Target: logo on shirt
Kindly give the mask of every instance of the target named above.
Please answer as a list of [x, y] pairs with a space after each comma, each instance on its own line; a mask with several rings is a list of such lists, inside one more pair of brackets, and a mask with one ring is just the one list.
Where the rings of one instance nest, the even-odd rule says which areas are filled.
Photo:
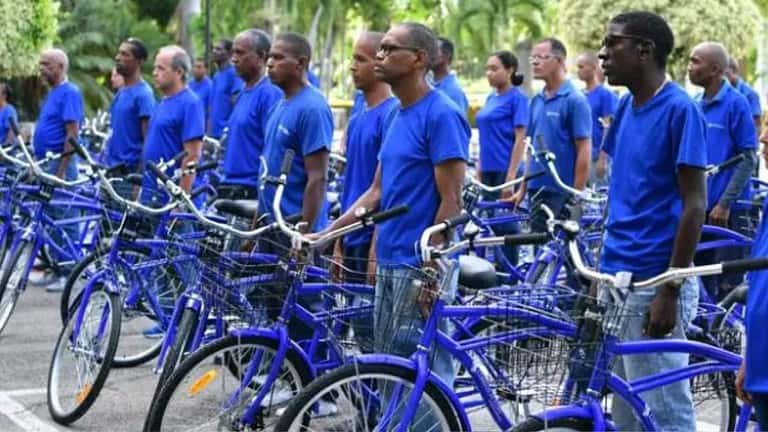
[[291, 134], [289, 130], [281, 124], [279, 124], [278, 127], [278, 131], [282, 133], [287, 136], [290, 136]]
[[726, 129], [726, 127], [724, 125], [716, 123], [707, 123], [707, 127], [709, 128], [720, 129]]
[[551, 117], [560, 117], [560, 113], [556, 111], [546, 111], [546, 116]]

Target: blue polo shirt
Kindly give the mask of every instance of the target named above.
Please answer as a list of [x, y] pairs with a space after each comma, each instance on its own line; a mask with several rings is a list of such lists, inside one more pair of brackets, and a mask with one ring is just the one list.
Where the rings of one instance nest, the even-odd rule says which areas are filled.
[[459, 108], [461, 113], [466, 116], [469, 105], [467, 98], [460, 84], [456, 75], [450, 72], [449, 74], [439, 81], [434, 82], [434, 87], [447, 95]]
[[0, 111], [0, 144], [4, 144], [6, 140], [9, 130], [10, 130], [11, 120], [17, 124], [18, 124], [18, 118], [17, 113], [13, 105], [7, 103]]
[[[307, 182], [307, 174], [304, 164], [304, 158], [319, 151], [330, 151], [333, 137], [333, 119], [330, 107], [321, 93], [313, 86], [305, 86], [300, 92], [288, 100], [282, 99], [275, 105], [267, 121], [265, 136], [265, 156], [267, 164], [268, 175], [276, 177], [280, 175], [281, 164], [286, 151], [290, 149], [295, 152], [281, 204], [281, 210], [284, 216], [301, 213], [303, 204], [303, 197]], [[263, 211], [271, 213], [275, 192], [274, 186], [267, 185], [259, 196], [260, 207]], [[324, 202], [315, 222], [314, 231], [323, 229], [327, 223], [327, 202]]]
[[132, 167], [140, 163], [144, 143], [141, 126], [141, 120], [150, 117], [155, 105], [154, 95], [149, 85], [145, 81], [141, 80], [134, 84], [121, 88], [115, 96], [110, 107], [111, 123], [112, 131], [106, 149], [106, 162], [110, 166], [122, 163]]
[[[165, 97], [157, 104], [150, 120], [144, 153], [144, 160], [156, 162], [169, 160], [184, 150], [183, 143], [203, 138], [204, 134], [204, 111], [202, 103], [190, 88], [185, 88], [172, 96]], [[149, 185], [154, 190], [154, 175], [146, 171], [145, 186]], [[171, 174], [172, 170], [167, 173]]]
[[616, 109], [618, 98], [610, 89], [603, 85], [599, 85], [593, 89], [585, 92], [590, 108], [592, 120], [592, 161], [596, 160], [599, 156], [599, 153], [603, 138], [604, 132], [604, 127], [600, 119], [608, 116], [612, 117]]
[[311, 69], [307, 69], [307, 79], [309, 83], [317, 89], [320, 89], [321, 83], [319, 78]]
[[762, 117], [762, 112], [760, 98], [757, 92], [743, 80], [744, 79], [739, 78], [735, 87], [741, 94], [745, 96], [749, 104], [750, 108], [751, 115], [754, 117]]
[[[747, 280], [749, 285], [749, 293], [747, 297], [746, 316], [746, 352], [745, 356], [746, 366], [746, 374], [744, 387], [747, 392], [768, 393], [768, 370], [765, 366], [768, 362], [768, 340], [765, 336], [765, 324], [768, 320], [768, 270], [748, 272]], [[752, 258], [760, 258], [768, 256], [768, 222], [763, 218], [753, 244], [752, 251]], [[763, 206], [763, 215], [768, 209], [768, 200]]]
[[408, 213], [379, 224], [376, 247], [377, 263], [387, 265], [417, 265], [419, 260], [416, 246], [424, 229], [433, 224], [440, 202], [434, 171], [435, 166], [443, 162], [454, 159], [467, 160], [469, 139], [471, 134], [470, 127], [465, 117], [443, 92], [432, 90], [414, 104], [406, 108], [401, 108], [397, 111], [385, 136], [379, 157], [382, 172], [380, 209], [385, 210], [401, 205], [408, 205]]
[[493, 93], [488, 96], [484, 105], [476, 114], [476, 124], [479, 132], [480, 160], [480, 169], [484, 172], [507, 172], [515, 139], [515, 127], [526, 127], [529, 115], [528, 110], [528, 101], [525, 95], [516, 87], [512, 87], [502, 94]]
[[[710, 100], [705, 100], [703, 92], [695, 96], [695, 100], [700, 104], [706, 120], [707, 130], [707, 164], [716, 165], [746, 150], [754, 150], [757, 146], [756, 133], [749, 105], [745, 97], [735, 89], [724, 79], [720, 91]], [[733, 174], [733, 169], [729, 169], [707, 179], [708, 205], [708, 212], [717, 204], [730, 181]], [[739, 198], [747, 201], [750, 197], [751, 188], [748, 182]]]
[[203, 104], [205, 110], [206, 122], [209, 116], [210, 106], [210, 99], [213, 85], [212, 81], [208, 76], [204, 76], [201, 80], [197, 80], [193, 79], [189, 82], [188, 86], [195, 92]]
[[651, 277], [668, 269], [682, 208], [681, 198], [678, 189], [677, 174], [679, 166], [706, 167], [706, 124], [697, 103], [675, 82], [667, 82], [661, 91], [641, 107], [633, 107], [633, 97], [630, 92], [621, 99], [613, 122], [606, 136], [603, 149], [612, 157], [613, 167], [608, 199], [608, 212], [601, 261], [601, 271], [612, 273], [628, 271], [643, 278]]
[[62, 153], [66, 139], [66, 133], [65, 124], [71, 122], [82, 123], [84, 116], [83, 103], [80, 89], [73, 83], [65, 81], [50, 90], [44, 99], [38, 120], [35, 126], [33, 138], [33, 147], [37, 158], [43, 158], [48, 151], [56, 153]]
[[268, 115], [273, 106], [283, 97], [283, 92], [266, 77], [250, 88], [244, 88], [240, 94], [230, 117], [226, 151], [223, 162], [223, 171], [224, 177], [221, 183], [243, 185], [256, 189], [259, 185], [258, 180], [260, 165], [259, 159], [263, 152], [265, 131]]
[[[365, 106], [350, 119], [346, 134], [346, 155], [347, 162], [343, 189], [341, 199], [342, 212], [346, 212], [369, 187], [373, 181], [378, 164], [378, 159], [374, 156], [379, 154], [384, 136], [395, 113], [399, 104], [398, 100], [394, 97], [390, 97], [370, 109]], [[371, 241], [372, 228], [351, 233], [344, 238], [344, 247], [351, 247], [365, 245]]]
[[[589, 105], [585, 96], [573, 84], [571, 80], [566, 80], [551, 98], [546, 98], [544, 90], [533, 97], [530, 104], [530, 115], [527, 132], [537, 152], [547, 150], [553, 152], [556, 157], [555, 166], [559, 175], [565, 184], [573, 185], [574, 181], [576, 158], [577, 154], [575, 140], [592, 137], [592, 122]], [[529, 189], [533, 190], [545, 187], [552, 190], [559, 190], [545, 166], [531, 157], [529, 172], [534, 173], [545, 171], [546, 175], [533, 179], [529, 183]]]
[[233, 65], [229, 64], [214, 75], [212, 88], [210, 98], [210, 109], [209, 113], [210, 121], [210, 135], [215, 138], [220, 138], [227, 123], [234, 105], [234, 101], [237, 94], [243, 88], [243, 81], [237, 74]]

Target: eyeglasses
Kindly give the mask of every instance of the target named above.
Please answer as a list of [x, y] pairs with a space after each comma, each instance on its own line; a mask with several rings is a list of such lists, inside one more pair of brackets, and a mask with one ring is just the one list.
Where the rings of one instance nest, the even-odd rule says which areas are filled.
[[403, 46], [388, 44], [381, 44], [377, 50], [377, 54], [379, 53], [386, 57], [390, 55], [393, 52], [401, 50], [406, 50], [415, 53], [423, 50], [420, 48], [408, 46]]
[[649, 45], [655, 49], [656, 47], [654, 41], [648, 38], [640, 36], [635, 35], [617, 34], [610, 34], [606, 35], [602, 41], [601, 46], [606, 47], [611, 47], [618, 43], [618, 41], [624, 39], [637, 41]]
[[533, 55], [529, 57], [529, 62], [532, 63], [547, 61], [554, 58], [558, 57], [557, 55], [551, 54], [545, 54], [541, 55], [537, 54], [538, 55]]

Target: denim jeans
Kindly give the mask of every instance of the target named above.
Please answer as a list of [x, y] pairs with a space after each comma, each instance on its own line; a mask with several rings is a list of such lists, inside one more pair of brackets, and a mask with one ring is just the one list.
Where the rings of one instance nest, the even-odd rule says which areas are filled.
[[[80, 234], [80, 228], [79, 224], [68, 224], [61, 227], [61, 231], [57, 230], [53, 230], [50, 234], [53, 241], [58, 245], [66, 250], [66, 243], [61, 233], [62, 230], [67, 236], [71, 242], [75, 243], [79, 242]], [[63, 219], [76, 218], [80, 215], [80, 210], [64, 206], [47, 206], [46, 211], [47, 215], [54, 221]], [[68, 181], [77, 179], [78, 175], [78, 165], [76, 156], [72, 155], [66, 168], [64, 179]], [[59, 160], [48, 162], [44, 168], [46, 173], [56, 175], [59, 167]], [[67, 261], [69, 257], [56, 256], [55, 259], [62, 261]]]
[[[343, 247], [343, 266], [350, 271], [344, 271], [344, 281], [350, 283], [366, 283], [366, 275], [369, 257], [370, 245], [369, 241], [363, 244]], [[369, 353], [373, 352], [373, 314], [365, 313], [350, 319], [350, 323], [354, 331], [355, 339], [360, 347], [362, 353]], [[373, 300], [370, 295], [361, 294], [348, 297], [353, 306], [358, 307], [371, 305]]]
[[545, 204], [554, 214], [556, 218], [563, 217], [564, 210], [569, 196], [566, 192], [545, 187], [542, 188], [529, 190], [528, 194], [530, 203], [530, 232], [547, 232], [547, 215], [540, 207]]
[[[641, 394], [642, 399], [646, 402], [658, 424], [659, 430], [687, 432], [696, 430], [695, 416], [689, 380], [682, 380]], [[615, 372], [629, 381], [633, 381], [646, 376], [686, 366], [689, 361], [689, 355], [684, 353], [653, 353], [649, 354], [623, 356], [617, 360]], [[645, 290], [630, 294], [624, 303], [626, 308], [638, 313], [622, 321], [623, 340], [647, 340], [644, 330], [645, 315], [655, 295], [655, 290]], [[668, 339], [686, 339], [685, 330], [695, 316], [698, 300], [699, 287], [697, 279], [687, 279], [681, 287], [676, 325]], [[632, 431], [641, 429], [634, 415], [634, 410], [617, 396], [613, 401], [612, 414], [617, 430]]]
[[759, 426], [759, 430], [764, 432], [768, 432], [768, 393], [751, 393], [753, 407]]
[[[506, 172], [498, 171], [493, 171], [489, 172], [481, 172], [481, 181], [485, 184], [491, 186], [496, 186], [504, 183], [506, 179]], [[491, 228], [496, 235], [500, 235], [516, 234], [520, 232], [520, 228], [516, 222], [492, 225]], [[501, 248], [506, 258], [512, 266], [516, 266], [518, 262], [518, 250], [516, 246], [505, 246]], [[497, 201], [501, 196], [501, 191], [495, 192], [483, 192], [483, 199], [489, 201]], [[492, 212], [489, 216], [493, 216]]]
[[[375, 352], [392, 354], [408, 358], [415, 352], [423, 332], [425, 321], [422, 317], [417, 301], [421, 287], [413, 282], [419, 279], [419, 270], [400, 266], [378, 266], [375, 291], [374, 314]], [[430, 351], [430, 369], [451, 388], [455, 379], [455, 370], [451, 355], [446, 349], [433, 347], [428, 347]], [[448, 285], [440, 295], [445, 299], [453, 299], [458, 282], [458, 268], [455, 268], [454, 274], [450, 275]], [[449, 334], [450, 322], [445, 319], [439, 323], [440, 330]]]

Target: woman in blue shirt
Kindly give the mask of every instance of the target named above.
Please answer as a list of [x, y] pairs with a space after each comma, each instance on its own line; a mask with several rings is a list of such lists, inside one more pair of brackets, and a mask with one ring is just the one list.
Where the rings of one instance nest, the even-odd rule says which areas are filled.
[[[510, 51], [497, 51], [489, 57], [486, 64], [486, 78], [495, 91], [487, 97], [485, 104], [475, 117], [479, 133], [480, 155], [478, 171], [482, 182], [488, 185], [497, 185], [516, 178], [519, 165], [525, 150], [525, 137], [528, 118], [528, 99], [517, 87], [523, 83], [523, 76], [518, 73], [518, 60]], [[497, 235], [517, 232], [517, 224], [503, 224], [492, 227]], [[505, 254], [510, 263], [516, 264], [517, 258], [516, 248], [505, 248]], [[485, 193], [484, 200], [499, 200], [499, 193]], [[505, 196], [511, 195], [507, 190]]]

